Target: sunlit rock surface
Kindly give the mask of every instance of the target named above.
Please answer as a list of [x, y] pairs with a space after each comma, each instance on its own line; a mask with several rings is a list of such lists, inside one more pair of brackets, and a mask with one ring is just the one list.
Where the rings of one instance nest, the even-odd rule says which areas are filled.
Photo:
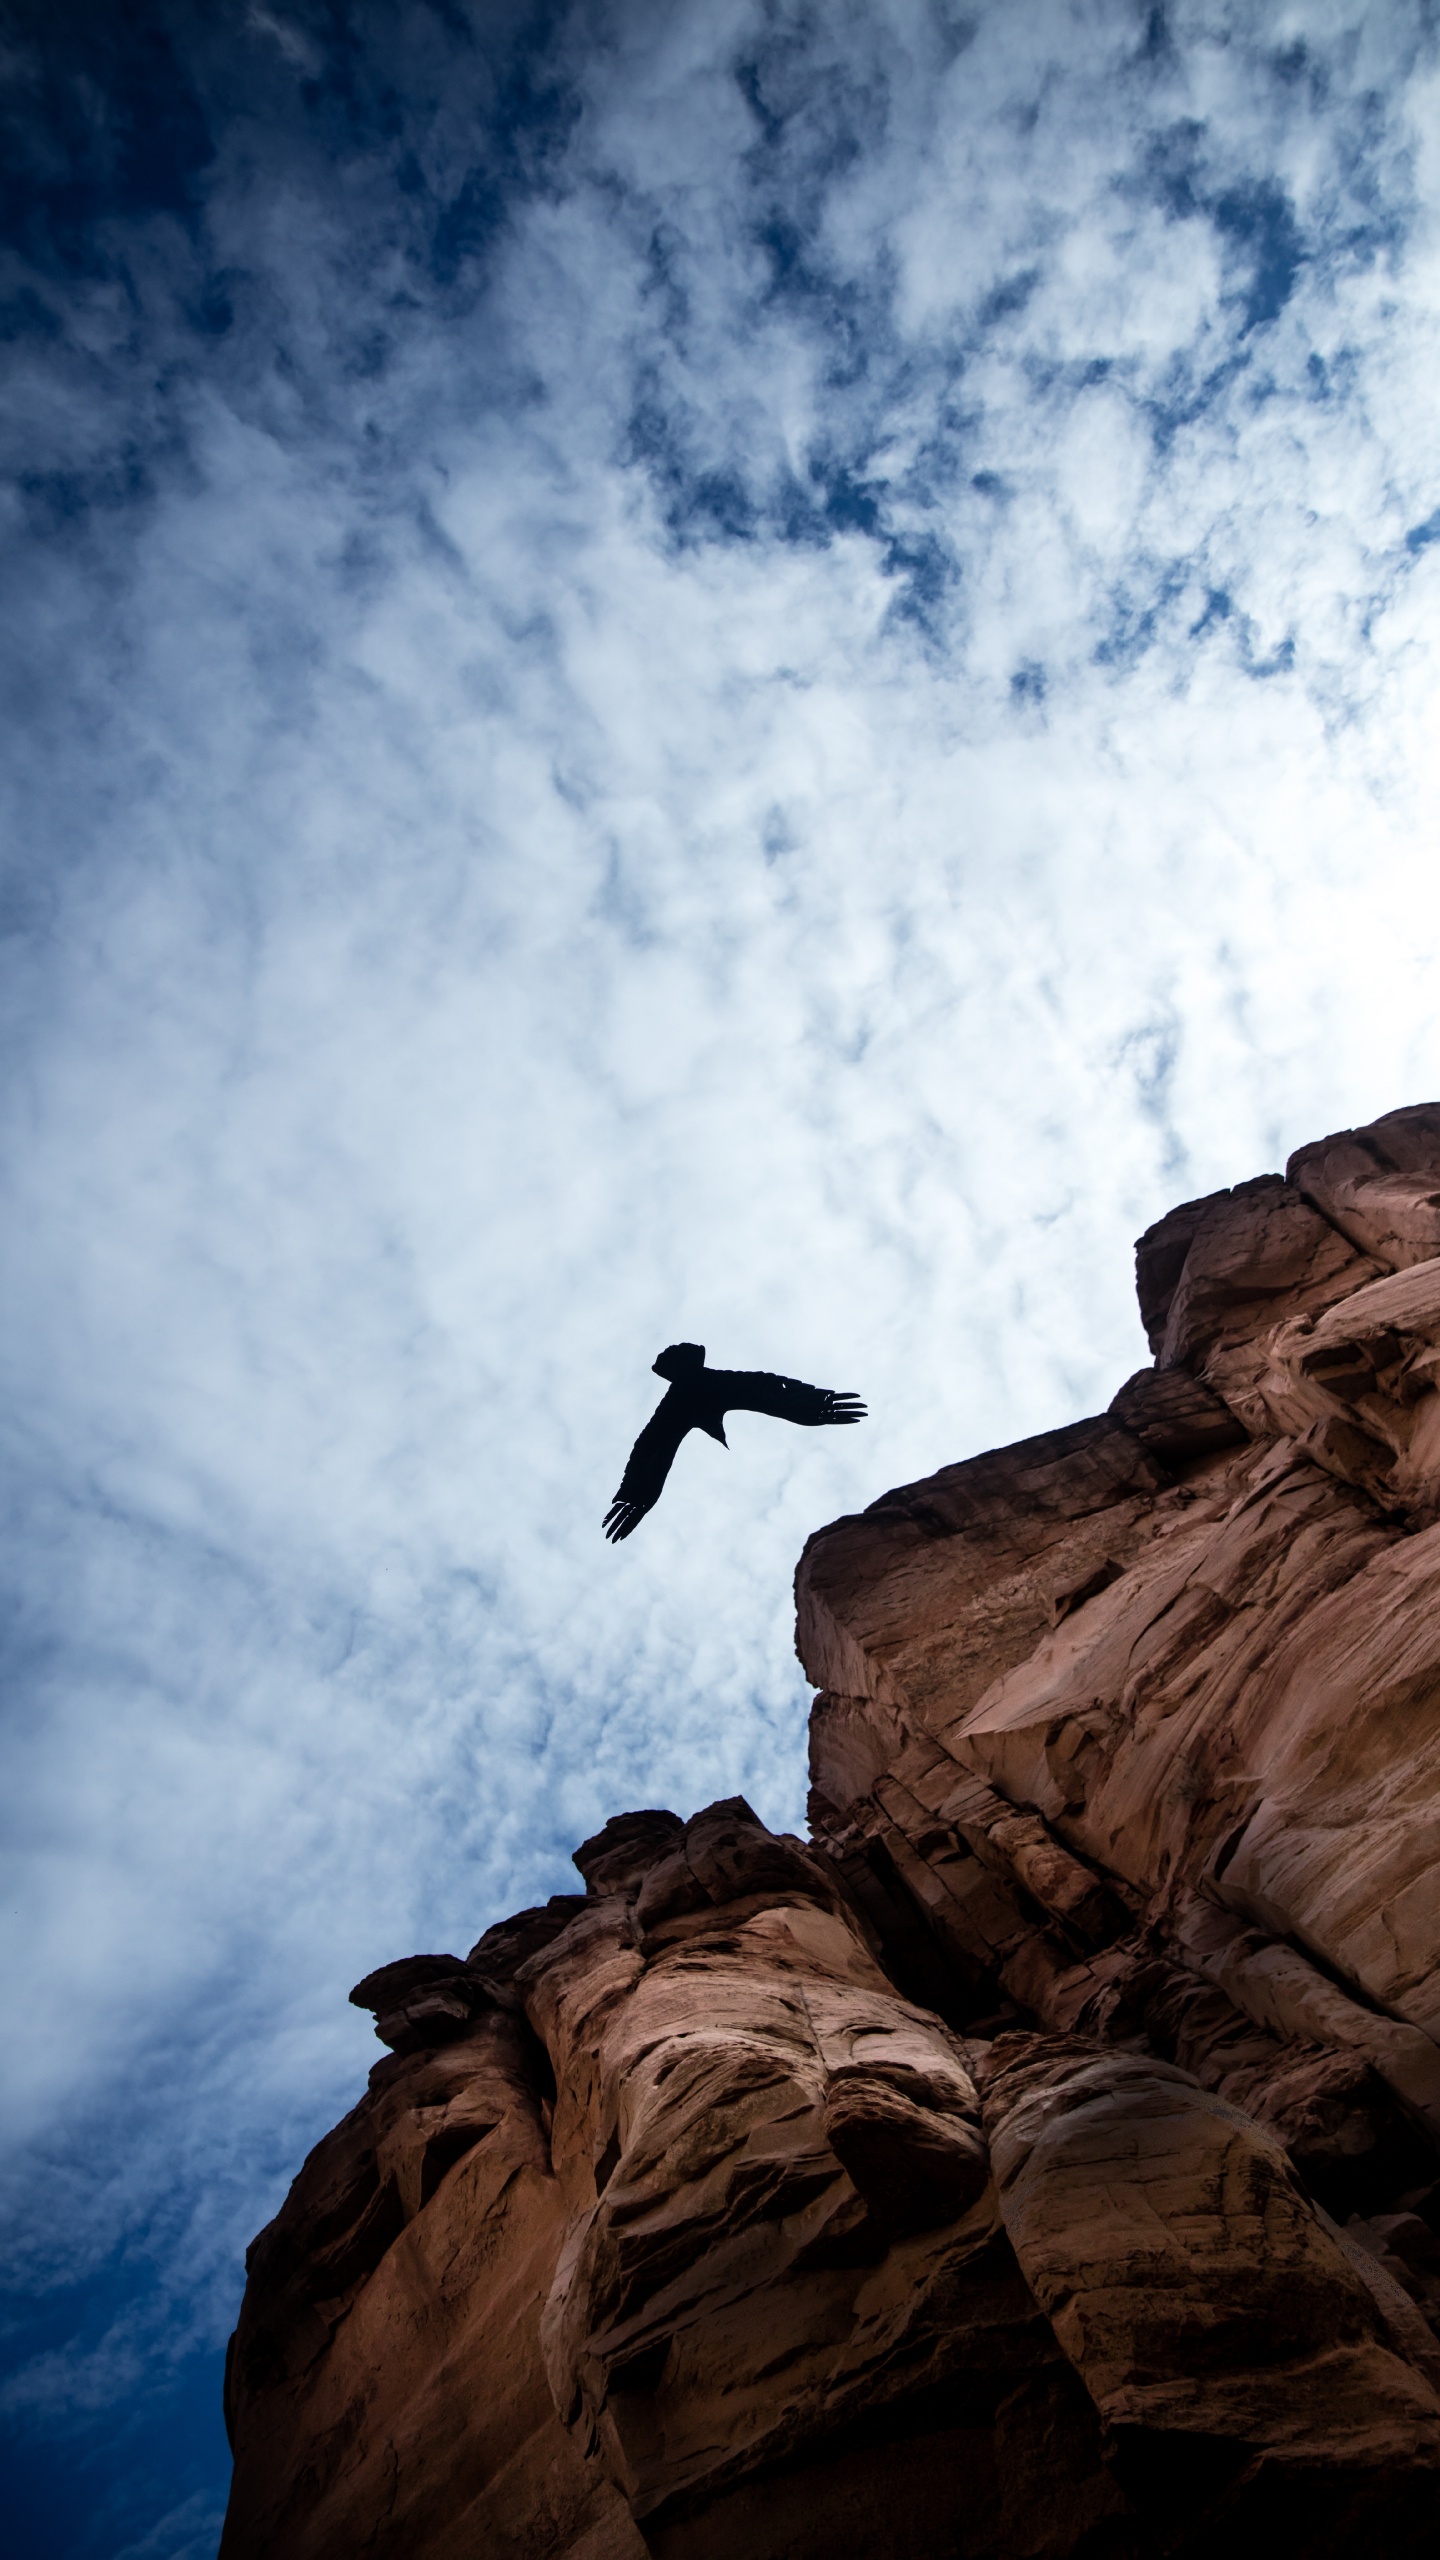
[[403, 1958], [356, 1987], [390, 2053], [254, 2246], [226, 2390], [237, 2460], [224, 2560], [483, 2560], [959, 2560], [1132, 2560], [1264, 2548], [1307, 2556], [1434, 2553], [1440, 2502], [1440, 1105], [1303, 1147], [1286, 1170], [1170, 1212], [1136, 1248], [1140, 1301], [1156, 1364], [1120, 1386], [1108, 1413], [906, 1485], [811, 1539], [797, 1573], [798, 1649], [813, 1680], [811, 1841], [772, 1837], [744, 1802], [620, 1815], [575, 1855], [586, 1889], [499, 1925], [468, 1954]]

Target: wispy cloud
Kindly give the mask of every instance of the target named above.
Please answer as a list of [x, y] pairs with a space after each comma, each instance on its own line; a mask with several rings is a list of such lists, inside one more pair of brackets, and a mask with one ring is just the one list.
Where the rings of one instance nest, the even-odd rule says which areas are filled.
[[[41, 2432], [114, 2410], [117, 2478], [130, 2399], [226, 2325], [246, 2238], [369, 2060], [348, 1983], [411, 1945], [464, 1946], [492, 1916], [563, 1883], [568, 1848], [610, 1810], [745, 1788], [774, 1823], [800, 1820], [805, 1696], [789, 1650], [788, 1572], [811, 1526], [947, 1459], [1098, 1406], [1144, 1354], [1128, 1291], [1129, 1238], [1169, 1200], [1274, 1165], [1291, 1143], [1435, 1089], [1436, 74], [1422, 8], [922, 8], [276, 6], [220, 15], [156, 3], [147, 16], [77, 6], [16, 21], [1, 304], [9, 337], [4, 933], [8, 1845], [16, 2263], [51, 2330], [12, 2326], [11, 2423]], [[868, 1395], [868, 1430], [685, 1447], [664, 1504], [618, 1555], [598, 1525], [652, 1391], [652, 1353], [676, 1336]], [[103, 2550], [199, 2551], [212, 2493], [145, 2455]]]

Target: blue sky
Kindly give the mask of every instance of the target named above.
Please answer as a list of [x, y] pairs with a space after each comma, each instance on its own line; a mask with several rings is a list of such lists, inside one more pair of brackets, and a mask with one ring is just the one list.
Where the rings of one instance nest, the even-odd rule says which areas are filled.
[[[0, 2401], [26, 2560], [210, 2560], [225, 2492], [217, 2381], [245, 2245], [309, 2144], [354, 2098], [373, 2050], [348, 1985], [412, 1947], [465, 1947], [491, 1919], [569, 1881], [568, 1849], [610, 1811], [744, 1790], [775, 1825], [802, 1819], [806, 1692], [790, 1649], [789, 1573], [811, 1527], [943, 1462], [1100, 1407], [1145, 1353], [1130, 1293], [1130, 1239], [1170, 1202], [1274, 1166], [1301, 1140], [1435, 1093], [1440, 67], [1425, 5], [764, 5], [758, 0], [630, 5], [25, 5], [3, 27], [4, 576], [0, 1247], [4, 1278], [6, 2222]], [[730, 1453], [687, 1443], [661, 1510], [619, 1551], [598, 1525], [674, 1337], [866, 1395], [870, 1424], [832, 1437], [739, 1422]]]

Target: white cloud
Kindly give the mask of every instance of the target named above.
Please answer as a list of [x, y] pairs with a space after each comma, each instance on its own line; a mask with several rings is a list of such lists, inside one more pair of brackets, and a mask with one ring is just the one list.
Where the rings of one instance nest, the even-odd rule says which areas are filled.
[[[369, 2059], [348, 1983], [411, 1945], [465, 1945], [495, 1914], [564, 1883], [567, 1849], [611, 1810], [745, 1789], [774, 1823], [801, 1819], [805, 1693], [789, 1651], [788, 1574], [812, 1526], [948, 1459], [1098, 1407], [1144, 1353], [1129, 1290], [1129, 1239], [1172, 1200], [1274, 1165], [1295, 1142], [1436, 1090], [1433, 591], [1440, 551], [1403, 545], [1434, 508], [1435, 194], [1403, 13], [1300, 13], [1328, 87], [1276, 70], [1246, 11], [1172, 11], [1169, 58], [1139, 61], [1139, 12], [989, 9], [954, 60], [920, 9], [829, 17], [790, 48], [737, 5], [619, 13], [560, 63], [583, 105], [491, 241], [485, 290], [427, 272], [383, 131], [313, 149], [272, 92], [221, 137], [205, 217], [237, 316], [206, 356], [182, 317], [205, 284], [193, 235], [151, 220], [138, 321], [95, 281], [52, 292], [71, 337], [32, 351], [20, 457], [55, 529], [30, 552], [13, 821], [36, 866], [13, 893], [4, 1179], [19, 1706], [10, 1729], [13, 2132], [81, 2161], [99, 2110], [136, 2110], [124, 2160], [73, 2180], [63, 2267], [37, 2223], [28, 2264], [68, 2280], [173, 2193], [158, 2279], [204, 2329], [233, 2297], [235, 2250]], [[866, 1430], [812, 1437], [739, 1422], [731, 1453], [687, 1445], [662, 1507], [618, 1553], [598, 1533], [664, 1341], [692, 1335], [723, 1362], [780, 1366], [869, 1396]], [[1246, 324], [1248, 187], [1291, 188], [1305, 252], [1275, 318]], [[411, 102], [415, 161], [454, 206], [484, 118], [457, 73]], [[84, 2364], [44, 2366], [47, 2406], [162, 2350], [137, 2328]], [[125, 451], [151, 487], [142, 504], [104, 496]], [[280, 66], [313, 35], [253, 12]]]

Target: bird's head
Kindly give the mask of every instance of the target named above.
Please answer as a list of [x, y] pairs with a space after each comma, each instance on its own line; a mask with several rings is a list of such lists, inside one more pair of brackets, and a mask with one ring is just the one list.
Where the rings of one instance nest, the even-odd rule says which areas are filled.
[[703, 1369], [706, 1355], [704, 1347], [691, 1343], [677, 1343], [669, 1346], [660, 1353], [652, 1364], [653, 1372], [672, 1382], [694, 1375]]

